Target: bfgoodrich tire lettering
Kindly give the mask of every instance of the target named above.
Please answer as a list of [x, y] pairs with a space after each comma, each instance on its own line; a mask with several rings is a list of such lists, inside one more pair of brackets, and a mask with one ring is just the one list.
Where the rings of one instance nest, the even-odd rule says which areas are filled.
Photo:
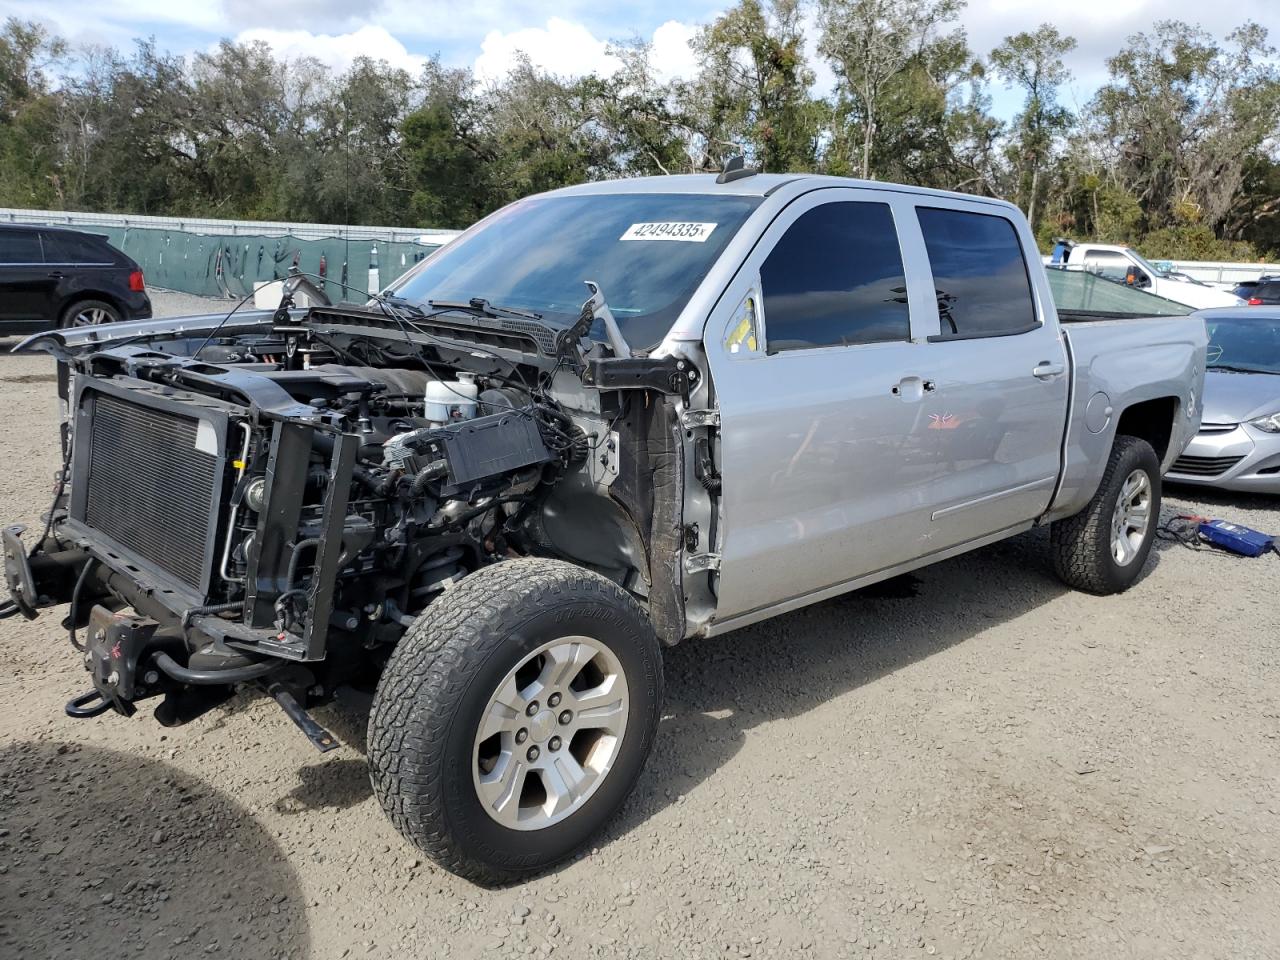
[[[1051, 546], [1055, 570], [1061, 579], [1073, 588], [1097, 594], [1109, 594], [1123, 591], [1135, 582], [1147, 560], [1158, 524], [1161, 495], [1160, 462], [1149, 443], [1136, 437], [1121, 435], [1116, 438], [1099, 488], [1085, 509], [1076, 515], [1053, 523], [1051, 527]], [[1144, 491], [1146, 515], [1140, 538], [1136, 519], [1142, 514], [1124, 510], [1125, 502], [1140, 488]], [[1115, 547], [1116, 522], [1126, 516], [1125, 527], [1132, 542], [1120, 551], [1124, 561], [1117, 559]]]
[[[480, 883], [501, 883], [536, 873], [573, 854], [607, 822], [628, 796], [652, 747], [660, 712], [662, 679], [659, 644], [643, 612], [627, 593], [603, 577], [566, 563], [538, 558], [503, 562], [470, 575], [423, 612], [395, 650], [380, 681], [369, 720], [369, 760], [374, 791], [387, 814], [403, 835], [444, 868]], [[477, 731], [495, 692], [514, 667], [551, 640], [577, 636], [590, 637], [607, 648], [625, 673], [628, 702], [627, 723], [608, 773], [572, 814], [541, 829], [509, 829], [489, 814], [478, 794], [474, 773]]]

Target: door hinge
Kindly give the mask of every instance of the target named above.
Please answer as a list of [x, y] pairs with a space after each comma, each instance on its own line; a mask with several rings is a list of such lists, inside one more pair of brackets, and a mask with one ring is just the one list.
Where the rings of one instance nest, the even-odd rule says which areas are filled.
[[713, 553], [687, 555], [685, 559], [685, 569], [689, 574], [714, 571], [720, 570], [720, 555]]
[[720, 410], [712, 408], [695, 410], [687, 410], [682, 414], [681, 421], [684, 428], [707, 427], [719, 428], [721, 421]]

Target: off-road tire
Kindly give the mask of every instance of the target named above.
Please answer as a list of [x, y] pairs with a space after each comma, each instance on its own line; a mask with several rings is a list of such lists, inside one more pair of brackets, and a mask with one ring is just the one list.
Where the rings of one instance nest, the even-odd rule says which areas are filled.
[[[368, 757], [374, 791], [387, 815], [402, 834], [441, 867], [480, 884], [497, 885], [540, 872], [575, 853], [616, 813], [634, 786], [652, 746], [659, 721], [663, 682], [660, 645], [646, 616], [630, 595], [602, 576], [564, 562], [542, 559], [517, 559], [496, 564], [465, 577], [419, 616], [392, 654], [376, 690], [368, 725]], [[621, 663], [627, 683], [629, 715], [616, 760], [602, 782], [578, 810], [559, 822], [539, 830], [511, 830], [490, 817], [477, 795], [473, 778], [477, 724], [500, 680], [530, 652], [551, 639], [583, 634], [607, 645]]]
[[112, 304], [95, 299], [77, 301], [71, 304], [64, 309], [58, 323], [59, 328], [65, 329], [74, 327], [74, 318], [87, 312], [100, 310], [104, 317], [97, 323], [106, 323], [119, 322], [122, 318], [121, 311]]
[[[1161, 493], [1160, 462], [1148, 441], [1128, 435], [1118, 435], [1115, 440], [1100, 485], [1087, 506], [1076, 515], [1055, 522], [1051, 525], [1050, 542], [1055, 571], [1064, 582], [1075, 589], [1099, 595], [1113, 594], [1126, 590], [1136, 581], [1146, 563], [1158, 527]], [[1113, 556], [1111, 546], [1111, 520], [1125, 480], [1136, 469], [1144, 470], [1151, 485], [1150, 518], [1143, 543], [1135, 559], [1126, 565], [1119, 564]]]

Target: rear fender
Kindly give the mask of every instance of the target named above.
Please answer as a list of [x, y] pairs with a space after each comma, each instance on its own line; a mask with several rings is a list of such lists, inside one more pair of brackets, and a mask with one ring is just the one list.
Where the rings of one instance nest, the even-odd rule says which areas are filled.
[[1195, 435], [1200, 423], [1207, 338], [1202, 319], [1195, 317], [1161, 318], [1074, 324], [1063, 329], [1072, 358], [1074, 380], [1064, 444], [1063, 473], [1059, 489], [1044, 520], [1054, 520], [1073, 515], [1085, 507], [1099, 487], [1120, 422], [1127, 411], [1144, 402], [1173, 399], [1172, 414], [1161, 472], [1167, 469]]

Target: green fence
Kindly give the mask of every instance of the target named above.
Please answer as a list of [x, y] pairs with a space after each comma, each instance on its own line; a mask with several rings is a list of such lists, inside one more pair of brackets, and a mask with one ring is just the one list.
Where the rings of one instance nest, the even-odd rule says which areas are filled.
[[177, 230], [110, 226], [91, 227], [91, 232], [107, 235], [111, 243], [136, 260], [145, 272], [147, 284], [198, 295], [240, 298], [252, 292], [256, 282], [282, 279], [294, 265], [306, 273], [326, 276], [326, 292], [332, 301], [362, 298], [368, 291], [371, 264], [376, 261], [381, 289], [440, 246], [412, 242], [331, 238], [305, 239], [293, 236], [216, 235], [187, 233]]

